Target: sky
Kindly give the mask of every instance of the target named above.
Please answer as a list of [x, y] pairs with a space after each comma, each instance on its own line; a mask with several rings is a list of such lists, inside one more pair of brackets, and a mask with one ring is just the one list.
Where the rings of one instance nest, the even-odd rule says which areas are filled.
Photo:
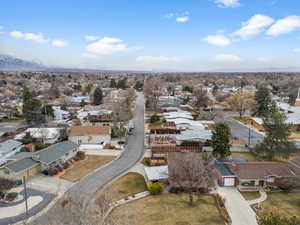
[[1, 1], [0, 26], [0, 54], [5, 54], [54, 66], [96, 69], [171, 71], [300, 71], [300, 0], [144, 0], [53, 0], [49, 1], [33, 0], [21, 1], [17, 0]]

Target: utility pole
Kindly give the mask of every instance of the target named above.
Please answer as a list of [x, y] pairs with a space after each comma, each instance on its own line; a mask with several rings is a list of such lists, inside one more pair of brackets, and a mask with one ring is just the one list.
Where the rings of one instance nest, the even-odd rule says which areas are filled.
[[23, 179], [24, 189], [24, 195], [26, 210], [26, 214], [27, 220], [29, 218], [28, 209], [28, 204], [27, 191], [26, 182], [26, 178], [24, 175]]
[[251, 139], [251, 128], [249, 127], [248, 141], [248, 146], [250, 149]]

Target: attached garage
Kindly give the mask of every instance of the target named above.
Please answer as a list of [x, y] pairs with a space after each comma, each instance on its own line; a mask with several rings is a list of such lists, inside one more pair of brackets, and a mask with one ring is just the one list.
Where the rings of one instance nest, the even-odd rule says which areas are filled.
[[234, 177], [223, 177], [224, 184], [222, 185], [225, 187], [231, 187], [235, 186], [235, 182], [236, 178]]
[[236, 178], [235, 174], [232, 173], [225, 163], [216, 163], [215, 165], [218, 176], [218, 184], [221, 186], [228, 187], [232, 187], [236, 186]]

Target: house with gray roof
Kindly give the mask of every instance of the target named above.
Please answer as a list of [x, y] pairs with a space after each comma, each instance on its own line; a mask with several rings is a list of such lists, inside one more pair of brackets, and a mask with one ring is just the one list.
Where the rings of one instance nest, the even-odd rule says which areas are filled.
[[0, 165], [4, 163], [8, 160], [8, 158], [14, 155], [18, 152], [19, 152], [23, 145], [21, 142], [11, 139], [0, 143]]
[[46, 148], [40, 151], [30, 154], [24, 154], [20, 157], [16, 157], [16, 160], [5, 165], [3, 167], [6, 173], [15, 177], [19, 178], [32, 176], [45, 169], [50, 169], [48, 168], [54, 167], [58, 165], [61, 165], [76, 155], [79, 149], [79, 145], [70, 141], [65, 141], [53, 145]]

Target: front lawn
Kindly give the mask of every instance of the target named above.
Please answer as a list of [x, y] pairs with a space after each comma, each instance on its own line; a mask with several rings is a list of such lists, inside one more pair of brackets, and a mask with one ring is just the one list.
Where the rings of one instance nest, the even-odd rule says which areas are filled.
[[298, 193], [270, 193], [272, 194], [268, 194], [267, 200], [263, 202], [260, 204], [262, 207], [262, 212], [258, 215], [263, 216], [267, 215], [271, 213], [277, 214], [284, 217], [299, 216], [300, 212], [300, 194]]
[[250, 192], [244, 191], [242, 191], [240, 192], [245, 199], [246, 200], [252, 200], [256, 199], [260, 197], [260, 193], [257, 191], [248, 191]]
[[115, 201], [119, 200], [134, 194], [142, 192], [147, 191], [147, 186], [146, 184], [143, 176], [137, 173], [130, 172], [119, 178], [105, 188], [104, 193], [105, 194], [107, 193], [112, 196], [112, 200]]
[[115, 157], [111, 156], [89, 156], [88, 154], [84, 160], [80, 161], [71, 168], [67, 169], [65, 173], [61, 178], [68, 180], [72, 182], [76, 182], [77, 181], [88, 174], [89, 173], [96, 169], [101, 167], [115, 159]]
[[131, 224], [134, 225], [194, 225], [224, 225], [224, 222], [217, 208], [214, 197], [210, 195], [201, 195], [197, 201], [195, 197], [195, 206], [188, 206], [188, 195], [184, 194], [183, 195], [169, 194], [161, 194], [163, 195], [151, 196], [122, 205], [113, 210], [112, 214], [109, 216], [116, 217], [127, 217], [132, 218]]

